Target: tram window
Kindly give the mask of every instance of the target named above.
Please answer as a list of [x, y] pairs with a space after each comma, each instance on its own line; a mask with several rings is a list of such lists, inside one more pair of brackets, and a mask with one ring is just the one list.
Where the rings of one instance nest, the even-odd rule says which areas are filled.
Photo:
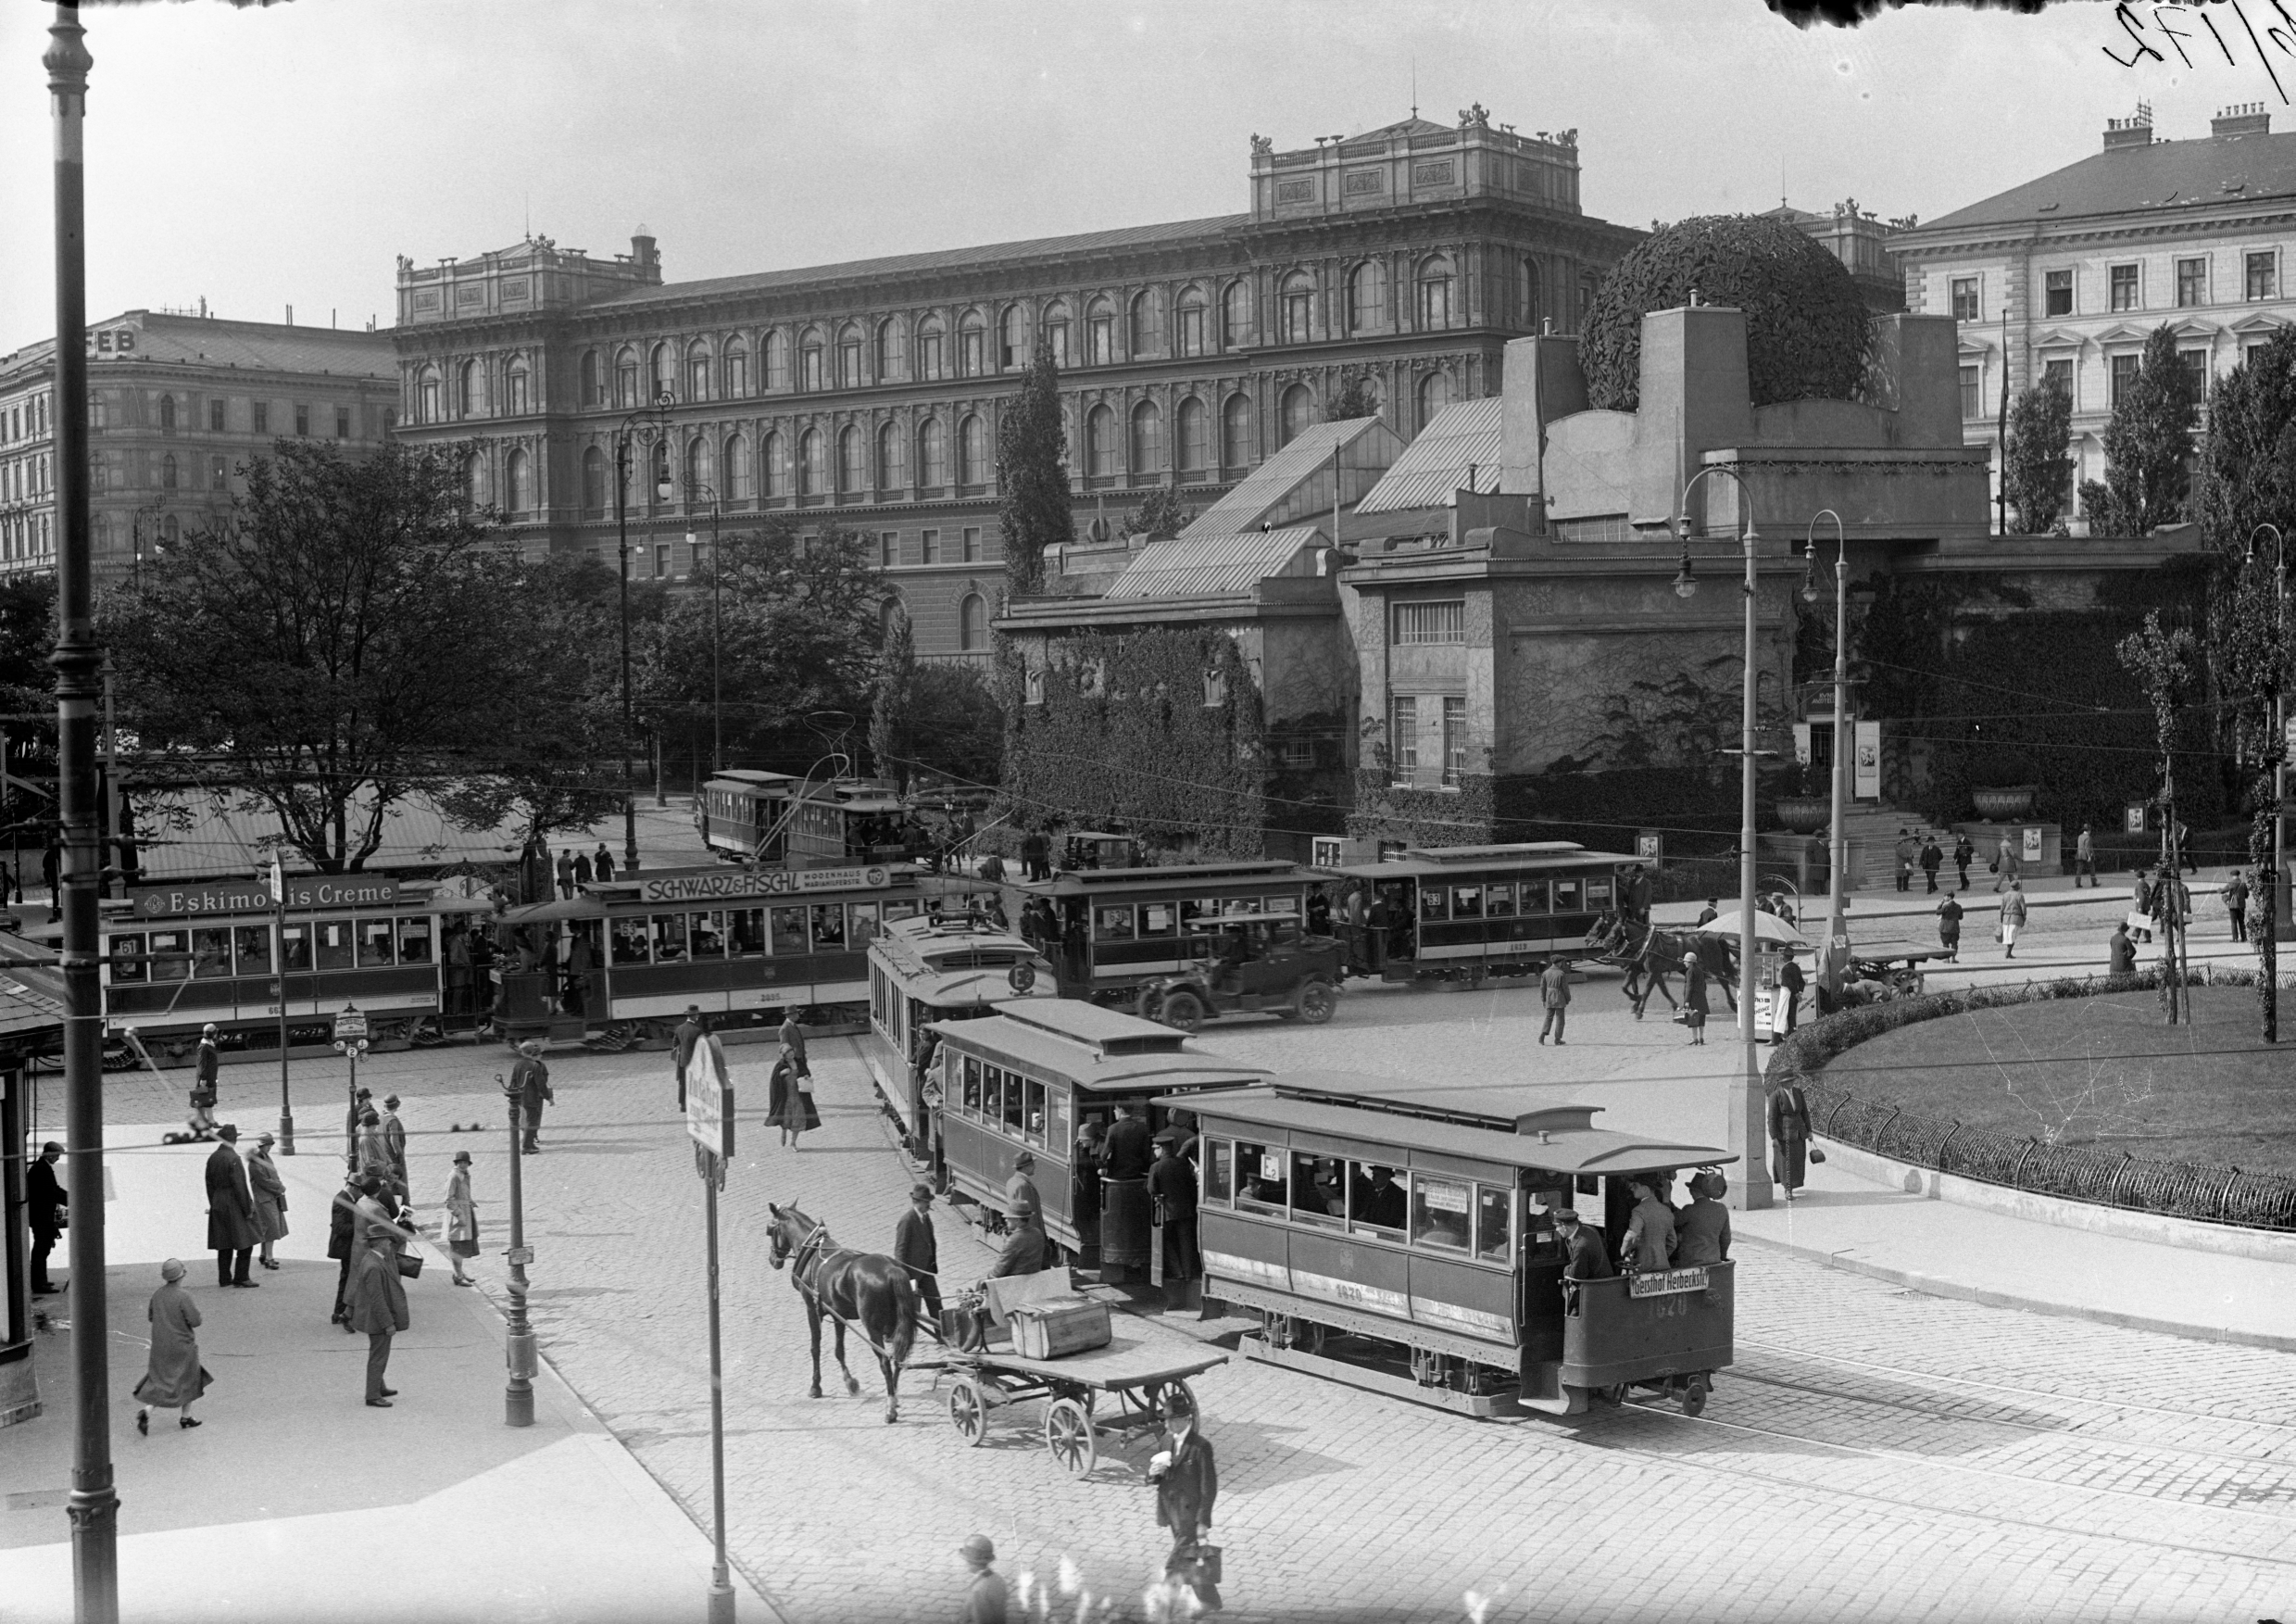
[[1421, 918], [1425, 921], [1442, 921], [1449, 917], [1449, 898], [1446, 888], [1437, 885], [1426, 885], [1420, 888]]
[[271, 933], [270, 925], [238, 926], [234, 931], [233, 974], [244, 976], [269, 974], [272, 965]]
[[643, 964], [648, 962], [648, 944], [644, 922], [641, 918], [612, 921], [610, 927], [610, 961], [613, 965]]
[[313, 927], [316, 942], [316, 967], [322, 971], [351, 968], [355, 962], [352, 926], [348, 921], [331, 920], [315, 922]]
[[1458, 920], [1479, 918], [1482, 913], [1483, 888], [1479, 884], [1452, 887], [1452, 917]]
[[806, 908], [801, 905], [775, 907], [770, 910], [772, 932], [772, 951], [775, 956], [800, 955], [807, 951]]
[[1233, 1199], [1234, 1185], [1235, 1148], [1233, 1141], [1223, 1139], [1209, 1139], [1204, 1141], [1204, 1155], [1201, 1200], [1224, 1206]]
[[1294, 1152], [1290, 1159], [1290, 1199], [1294, 1221], [1320, 1227], [1341, 1227], [1345, 1221], [1345, 1190], [1340, 1161], [1331, 1158], [1321, 1158], [1310, 1153]]
[[1472, 1187], [1467, 1183], [1419, 1175], [1413, 1178], [1410, 1204], [1411, 1235], [1415, 1243], [1464, 1253], [1469, 1247], [1468, 1227], [1471, 1215]]
[[1021, 1126], [1023, 1136], [1028, 1143], [1042, 1146], [1047, 1142], [1046, 1127], [1047, 1118], [1045, 1084], [1034, 1078], [1023, 1079], [1023, 1114]]
[[1004, 1097], [1007, 1074], [999, 1067], [984, 1064], [981, 1111], [982, 1120], [993, 1127], [1002, 1124], [1004, 1114]]
[[1350, 1225], [1356, 1233], [1401, 1241], [1408, 1217], [1408, 1174], [1400, 1168], [1351, 1161], [1348, 1164]]
[[1003, 1074], [1002, 1107], [1001, 1119], [1006, 1133], [1016, 1140], [1024, 1137], [1026, 1122], [1026, 1080], [1018, 1073], [1007, 1072]]
[[1476, 1219], [1475, 1244], [1476, 1255], [1484, 1261], [1504, 1264], [1511, 1261], [1510, 1245], [1512, 1235], [1512, 1191], [1505, 1188], [1478, 1185], [1476, 1189]]
[[1057, 1084], [1046, 1086], [1047, 1119], [1045, 1140], [1055, 1154], [1066, 1159], [1073, 1154], [1073, 1134], [1071, 1125], [1071, 1099], [1069, 1088]]
[[433, 962], [432, 946], [432, 922], [426, 918], [401, 918], [397, 920], [398, 962], [402, 964], [426, 964]]
[[720, 958], [724, 956], [726, 937], [725, 925], [726, 916], [723, 913], [712, 912], [693, 915], [691, 921], [690, 942], [692, 955], [696, 958]]
[[817, 951], [837, 950], [847, 943], [844, 904], [821, 903], [813, 905], [811, 912], [812, 938]]
[[648, 921], [654, 961], [659, 964], [683, 962], [687, 957], [687, 917], [683, 913], [650, 916]]
[[286, 925], [282, 927], [282, 968], [288, 972], [307, 972], [312, 968], [311, 925], [306, 922]]
[[1553, 908], [1556, 913], [1573, 913], [1582, 912], [1582, 882], [1575, 878], [1557, 878], [1552, 882]]
[[766, 952], [765, 914], [762, 909], [735, 910], [725, 915], [730, 932], [728, 950], [733, 956], [757, 956]]
[[114, 936], [110, 938], [111, 981], [114, 985], [140, 984], [147, 981], [146, 939], [142, 934], [132, 933]]
[[1546, 913], [1549, 908], [1549, 885], [1545, 879], [1524, 880], [1520, 885], [1521, 913], [1526, 915]]
[[393, 932], [391, 923], [387, 920], [358, 921], [357, 925], [357, 957], [359, 967], [387, 966], [393, 963]]
[[1093, 912], [1093, 937], [1097, 941], [1121, 941], [1134, 939], [1134, 910], [1130, 904], [1096, 907]]
[[1613, 881], [1607, 877], [1590, 878], [1586, 881], [1586, 900], [1587, 909], [1598, 912], [1607, 910], [1612, 904], [1613, 894]]
[[1484, 888], [1484, 911], [1486, 915], [1492, 918], [1512, 917], [1516, 913], [1514, 886], [1511, 883], [1487, 884]]
[[180, 930], [153, 931], [149, 938], [152, 978], [157, 982], [186, 979], [192, 965], [187, 931]]
[[1169, 938], [1177, 933], [1178, 916], [1175, 905], [1169, 902], [1141, 904], [1138, 911], [1138, 935], [1142, 938]]
[[1238, 1141], [1236, 1147], [1237, 1173], [1236, 1205], [1241, 1209], [1267, 1212], [1281, 1216], [1286, 1205], [1285, 1158], [1283, 1152], [1262, 1146]]
[[918, 917], [922, 905], [916, 900], [887, 900], [883, 906], [884, 917], [888, 923]]
[[192, 931], [193, 974], [197, 978], [217, 978], [228, 976], [231, 972], [230, 932], [229, 928], [210, 927]]
[[865, 947], [878, 933], [878, 905], [874, 903], [855, 903], [849, 905], [853, 946], [858, 949]]
[[1200, 899], [1189, 899], [1181, 900], [1178, 905], [1180, 921], [1183, 928], [1201, 918], [1218, 916], [1219, 907], [1217, 900]]
[[977, 1117], [981, 1113], [983, 1095], [982, 1064], [976, 1057], [965, 1056], [962, 1063], [961, 1114], [969, 1117]]

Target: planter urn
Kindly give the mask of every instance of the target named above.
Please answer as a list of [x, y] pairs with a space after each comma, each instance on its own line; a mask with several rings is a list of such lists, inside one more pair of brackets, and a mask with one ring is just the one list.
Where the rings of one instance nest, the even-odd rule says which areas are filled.
[[1989, 823], [2023, 818], [2030, 812], [2038, 788], [2033, 785], [1975, 788], [1972, 792], [1973, 804], [1979, 816]]
[[1826, 796], [1784, 796], [1777, 799], [1775, 808], [1778, 820], [1787, 829], [1799, 834], [1812, 834], [1827, 825], [1831, 816], [1831, 799]]

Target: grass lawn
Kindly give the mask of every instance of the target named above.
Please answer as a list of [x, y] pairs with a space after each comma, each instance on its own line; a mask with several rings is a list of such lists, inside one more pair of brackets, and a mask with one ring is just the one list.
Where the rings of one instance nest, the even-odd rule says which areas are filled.
[[2248, 988], [2192, 988], [2193, 1025], [2167, 1026], [2156, 992], [2050, 1001], [1974, 1012], [1904, 1026], [1857, 1047], [1826, 1065], [1826, 1079], [1863, 1098], [1886, 1100], [1909, 1111], [2001, 1131], [2159, 1159], [2296, 1173], [2296, 995], [2282, 992], [2282, 1045], [2265, 1046], [2255, 993]]

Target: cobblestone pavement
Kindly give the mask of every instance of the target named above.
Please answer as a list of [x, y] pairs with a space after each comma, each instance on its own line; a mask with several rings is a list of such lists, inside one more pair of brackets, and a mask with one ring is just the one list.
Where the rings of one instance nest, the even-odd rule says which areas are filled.
[[[1577, 1419], [1478, 1422], [1240, 1360], [1194, 1380], [1220, 1460], [1228, 1605], [1239, 1618], [1458, 1619], [1481, 1597], [1494, 1620], [2247, 1619], [2287, 1615], [2296, 1586], [2296, 1426], [2284, 1414], [2296, 1359], [1915, 1295], [1763, 1248], [1740, 1258], [1738, 1359], [1700, 1419], [1636, 1404]], [[848, 1243], [886, 1247], [907, 1183], [850, 1042], [814, 1046], [825, 1127], [793, 1154], [755, 1121], [771, 1048], [731, 1048], [746, 1107], [741, 1154], [723, 1200], [727, 1467], [734, 1558], [788, 1618], [805, 1624], [949, 1618], [962, 1590], [955, 1543], [976, 1530], [996, 1539], [1007, 1575], [1052, 1582], [1065, 1556], [1111, 1617], [1144, 1617], [1142, 1592], [1163, 1550], [1137, 1455], [1110, 1451], [1083, 1483], [1056, 1470], [1036, 1434], [1036, 1406], [997, 1413], [986, 1443], [966, 1450], [920, 1373], [906, 1380], [903, 1421], [888, 1428], [873, 1361], [851, 1348], [860, 1395], [808, 1399], [804, 1317], [786, 1278], [765, 1264], [764, 1203], [797, 1200]], [[700, 1189], [673, 1102], [666, 1054], [553, 1058], [558, 1101], [525, 1168], [535, 1318], [546, 1355], [637, 1456], [700, 1519], [709, 1505]], [[1562, 1054], [1532, 1044], [1524, 993], [1353, 996], [1318, 1030], [1239, 1022], [1207, 1033], [1215, 1047], [1265, 1063], [1505, 1075], [1566, 1083], [1616, 1105], [1712, 1091], [1733, 1050], [1686, 1051], [1679, 1029], [1619, 1014], [1596, 983]], [[435, 1201], [457, 1146], [474, 1149], [488, 1252], [476, 1267], [499, 1301], [506, 1178], [498, 1051], [463, 1049], [378, 1056], [366, 1077], [406, 1097], [418, 1195]], [[342, 1073], [313, 1065], [296, 1073], [306, 1154], [334, 1153]], [[275, 1111], [277, 1072], [227, 1067], [223, 1101], [245, 1128]], [[944, 1208], [937, 1220], [949, 1275], [969, 1279], [990, 1256]], [[1194, 1323], [1148, 1319], [1142, 1333], [1185, 1352]], [[449, 1121], [486, 1124], [483, 1139], [445, 1132]]]

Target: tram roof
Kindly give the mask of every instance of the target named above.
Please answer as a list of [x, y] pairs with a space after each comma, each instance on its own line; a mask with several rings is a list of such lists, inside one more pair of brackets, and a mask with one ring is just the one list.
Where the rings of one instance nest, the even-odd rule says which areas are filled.
[[1198, 1086], [1211, 1081], [1249, 1082], [1265, 1077], [1265, 1070], [1209, 1054], [1174, 1028], [1076, 1000], [1035, 999], [999, 1002], [995, 1016], [934, 1023], [931, 1028], [960, 1050], [979, 1050], [1061, 1076], [1085, 1090], [1136, 1090], [1145, 1086]]
[[1049, 881], [1012, 882], [1023, 892], [1054, 898], [1179, 888], [1200, 882], [1256, 881], [1284, 878], [1321, 878], [1321, 874], [1290, 861], [1266, 859], [1117, 869], [1092, 869], [1062, 872]]
[[1592, 1129], [1592, 1117], [1603, 1107], [1557, 1102], [1551, 1087], [1501, 1081], [1466, 1084], [1411, 1079], [1333, 1070], [1304, 1070], [1277, 1073], [1268, 1084], [1283, 1096], [1327, 1102], [1348, 1109], [1446, 1121], [1477, 1128], [1513, 1133], [1606, 1131]]
[[[1395, 1087], [1392, 1079], [1358, 1077], [1366, 1096], [1355, 1103], [1341, 1103], [1330, 1097], [1304, 1098], [1292, 1091], [1301, 1075], [1281, 1073], [1260, 1085], [1190, 1104], [1206, 1127], [1223, 1121], [1354, 1140], [1384, 1149], [1422, 1151], [1568, 1175], [1614, 1176], [1665, 1169], [1727, 1164], [1738, 1159], [1725, 1150], [1593, 1127], [1590, 1121], [1600, 1106], [1549, 1106], [1519, 1117], [1520, 1127], [1504, 1127], [1402, 1114], [1391, 1110], [1365, 1109], [1376, 1086]], [[1304, 1074], [1321, 1088], [1340, 1074]]]
[[1630, 854], [1588, 850], [1572, 842], [1525, 842], [1443, 848], [1408, 849], [1402, 856], [1379, 862], [1337, 866], [1333, 872], [1349, 876], [1374, 879], [1460, 875], [1472, 871], [1533, 871], [1601, 865], [1633, 864], [1643, 860]]

